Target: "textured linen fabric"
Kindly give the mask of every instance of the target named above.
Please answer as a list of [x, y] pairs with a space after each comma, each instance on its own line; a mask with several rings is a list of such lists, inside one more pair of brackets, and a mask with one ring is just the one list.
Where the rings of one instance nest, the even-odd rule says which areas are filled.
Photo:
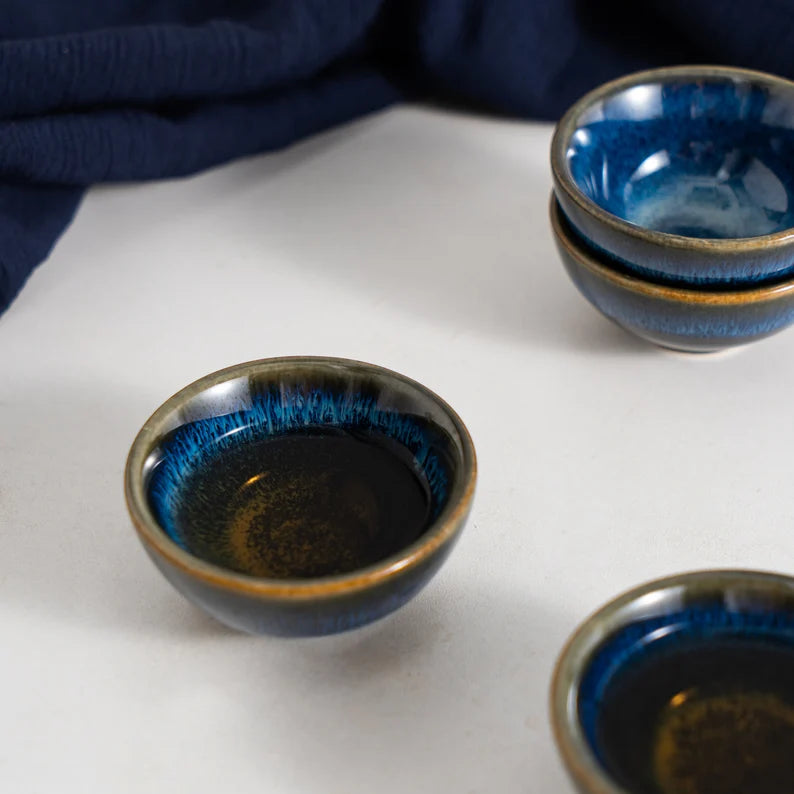
[[459, 103], [476, 109], [527, 118], [554, 119], [580, 94], [605, 80], [634, 69], [679, 62], [716, 62], [747, 66], [794, 76], [792, 10], [783, 0], [759, 0], [751, 5], [737, 0], [651, 0], [641, 4], [627, 0], [211, 0], [4, 0], [0, 29], [0, 313], [6, 309], [34, 267], [45, 258], [74, 213], [85, 187], [96, 182], [148, 179], [184, 175], [244, 155], [271, 150], [406, 98]]

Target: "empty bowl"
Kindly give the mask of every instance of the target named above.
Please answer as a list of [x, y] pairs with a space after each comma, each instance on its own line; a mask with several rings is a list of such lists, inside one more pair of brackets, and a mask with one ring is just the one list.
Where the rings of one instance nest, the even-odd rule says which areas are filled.
[[726, 570], [682, 574], [646, 584], [623, 595], [600, 609], [578, 628], [563, 651], [556, 666], [551, 691], [551, 717], [557, 744], [569, 772], [582, 794], [779, 794], [790, 791], [794, 775], [794, 578], [769, 573]]
[[590, 246], [621, 261], [625, 266], [649, 278], [681, 284], [748, 284], [794, 276], [794, 82], [737, 67], [681, 66], [633, 74], [601, 86], [575, 103], [559, 122], [552, 142], [551, 161], [556, 194], [569, 221]]
[[585, 298], [604, 315], [631, 333], [663, 347], [688, 352], [711, 352], [749, 343], [773, 334], [794, 322], [794, 278], [778, 283], [747, 289], [702, 289], [675, 287], [643, 279], [616, 261], [595, 253], [574, 233], [553, 196], [550, 211], [553, 232], [558, 250], [569, 276]]
[[230, 627], [253, 633], [299, 636], [329, 634], [367, 624], [402, 606], [425, 585], [442, 564], [460, 534], [471, 505], [476, 477], [475, 453], [468, 431], [453, 410], [431, 391], [404, 376], [373, 365], [341, 359], [300, 357], [271, 359], [237, 365], [197, 380], [166, 401], [144, 425], [132, 445], [126, 465], [125, 488], [129, 513], [145, 550], [172, 585], [191, 601]]

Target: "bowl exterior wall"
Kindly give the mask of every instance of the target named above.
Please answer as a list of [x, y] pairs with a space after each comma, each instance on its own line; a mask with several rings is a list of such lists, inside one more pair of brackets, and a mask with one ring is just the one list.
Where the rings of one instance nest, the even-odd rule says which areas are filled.
[[353, 629], [378, 620], [406, 604], [430, 581], [450, 552], [457, 538], [457, 534], [419, 564], [402, 570], [389, 579], [364, 590], [334, 593], [330, 587], [327, 595], [303, 599], [278, 599], [216, 585], [196, 578], [166, 559], [150, 546], [144, 544], [147, 553], [168, 581], [188, 600], [228, 627], [251, 634], [263, 634], [286, 637], [304, 637], [328, 635]]

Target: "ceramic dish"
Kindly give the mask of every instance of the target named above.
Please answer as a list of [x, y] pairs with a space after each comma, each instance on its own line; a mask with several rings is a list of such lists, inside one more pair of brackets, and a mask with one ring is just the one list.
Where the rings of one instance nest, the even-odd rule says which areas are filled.
[[557, 744], [570, 775], [582, 794], [779, 794], [790, 789], [794, 774], [794, 579], [770, 573], [726, 570], [696, 572], [674, 576], [638, 587], [601, 608], [578, 628], [561, 654], [554, 675], [551, 693], [551, 717]]
[[264, 360], [238, 365], [202, 378], [171, 397], [146, 422], [132, 445], [126, 468], [126, 497], [131, 518], [145, 549], [162, 573], [184, 596], [229, 626], [253, 633], [302, 636], [333, 633], [370, 623], [403, 605], [425, 585], [442, 564], [460, 534], [471, 505], [476, 475], [475, 451], [465, 425], [445, 402], [421, 385], [401, 375], [373, 365], [340, 359], [299, 357]]
[[789, 277], [794, 268], [794, 83], [777, 77], [738, 68], [682, 66], [637, 73], [603, 85], [580, 99], [560, 120], [552, 142], [551, 159], [555, 190], [566, 216], [588, 244], [648, 278], [686, 285], [734, 283], [740, 285]]

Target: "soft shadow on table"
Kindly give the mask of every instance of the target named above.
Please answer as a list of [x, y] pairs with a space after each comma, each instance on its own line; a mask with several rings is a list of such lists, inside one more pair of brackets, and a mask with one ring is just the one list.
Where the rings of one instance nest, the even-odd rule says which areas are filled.
[[[224, 251], [223, 240], [235, 240], [222, 264], [232, 283], [239, 258], [260, 260], [264, 270], [274, 258], [300, 271], [307, 280], [359, 294], [373, 306], [388, 308], [423, 321], [448, 327], [453, 337], [470, 332], [549, 350], [620, 354], [653, 350], [601, 317], [579, 294], [564, 271], [553, 242], [547, 209], [551, 187], [547, 153], [551, 126], [416, 108], [399, 108], [329, 131], [281, 151], [245, 159], [192, 178], [190, 203], [169, 183], [97, 187], [93, 192], [96, 197], [119, 191], [145, 191], [145, 200], [135, 204], [136, 223], [146, 229], [212, 229], [214, 244]], [[122, 213], [104, 218], [107, 233], [122, 239], [131, 233]]]
[[[547, 714], [548, 686], [554, 661], [571, 620], [551, 604], [528, 601], [497, 589], [485, 592], [480, 584], [464, 590], [448, 587], [445, 574], [403, 610], [368, 628], [337, 637], [292, 642], [261, 660], [261, 680], [278, 682], [284, 693], [296, 700], [280, 723], [278, 751], [284, 767], [300, 770], [294, 782], [297, 791], [327, 792], [329, 779], [334, 781], [333, 790], [354, 792], [447, 791], [475, 792], [539, 790], [539, 783], [562, 782], [563, 774], [553, 747]], [[249, 701], [239, 709], [240, 733], [248, 739], [237, 761], [254, 764], [265, 735], [270, 693], [251, 691]], [[562, 784], [544, 790], [568, 790]], [[339, 704], [335, 713], [328, 704]]]
[[550, 181], [547, 153], [550, 130], [547, 126], [493, 120], [417, 109], [361, 121], [278, 153], [255, 158], [213, 174], [204, 202], [211, 200], [221, 226], [263, 251], [277, 250], [311, 277], [366, 294], [373, 304], [385, 304], [428, 321], [447, 324], [457, 332], [465, 330], [498, 335], [547, 348], [630, 354], [647, 347], [599, 316], [578, 293], [566, 275], [553, 244], [548, 216]]
[[[127, 633], [202, 638], [231, 632], [182, 599], [157, 572], [138, 541], [124, 507], [123, 472], [126, 454], [135, 434], [152, 409], [150, 401], [119, 390], [59, 382], [56, 389], [48, 382], [35, 391], [14, 393], [2, 406], [16, 421], [3, 430], [0, 483], [16, 482], [14, 490], [0, 495], [3, 523], [0, 550], [3, 560], [2, 593], [4, 606], [69, 625]], [[31, 474], [23, 479], [3, 471], [4, 465]]]

